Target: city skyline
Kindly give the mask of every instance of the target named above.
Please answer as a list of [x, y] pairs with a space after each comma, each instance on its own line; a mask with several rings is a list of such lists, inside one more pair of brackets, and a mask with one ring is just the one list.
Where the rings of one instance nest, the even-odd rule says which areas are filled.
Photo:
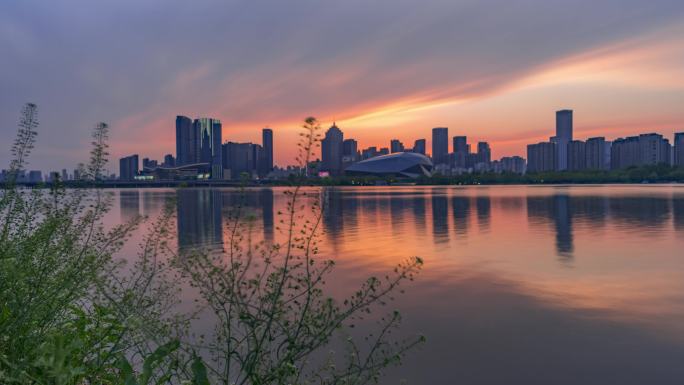
[[[580, 112], [574, 132], [577, 137], [616, 137], [656, 131], [670, 138], [684, 127], [684, 90], [682, 60], [684, 56], [684, 7], [678, 0], [582, 2], [556, 4], [530, 0], [515, 4], [495, 0], [493, 4], [430, 1], [417, 3], [379, 2], [372, 4], [341, 3], [331, 7], [305, 1], [260, 5], [209, 1], [200, 5], [170, 4], [160, 16], [154, 2], [132, 6], [128, 1], [97, 4], [76, 0], [69, 4], [8, 1], [0, 5], [0, 48], [6, 53], [0, 85], [5, 91], [0, 96], [0, 134], [5, 141], [13, 135], [21, 104], [32, 100], [40, 106], [43, 126], [32, 163], [35, 168], [69, 168], [87, 158], [89, 129], [99, 120], [110, 123], [113, 159], [137, 152], [159, 160], [175, 142], [168, 129], [168, 117], [179, 114], [217, 117], [223, 124], [224, 137], [240, 142], [258, 142], [261, 126], [276, 129], [276, 164], [292, 164], [301, 120], [307, 115], [317, 116], [327, 128], [333, 121], [366, 146], [385, 147], [387, 135], [410, 147], [417, 131], [430, 142], [429, 129], [443, 126], [477, 141], [489, 141], [495, 157], [525, 154], [525, 144], [545, 140], [554, 123], [538, 111], [554, 111], [569, 106]], [[189, 31], [175, 26], [201, 21], [204, 28]], [[0, 148], [0, 161], [7, 163], [9, 149]]]

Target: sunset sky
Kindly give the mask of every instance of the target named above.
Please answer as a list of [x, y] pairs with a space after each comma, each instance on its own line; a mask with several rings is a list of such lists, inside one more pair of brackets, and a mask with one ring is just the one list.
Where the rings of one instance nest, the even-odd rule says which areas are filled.
[[670, 138], [675, 131], [684, 131], [684, 1], [680, 0], [364, 0], [252, 0], [246, 1], [98, 0], [3, 0], [0, 4], [0, 159], [6, 165], [21, 105], [28, 100], [39, 104], [41, 125], [38, 144], [29, 168], [48, 170], [70, 168], [87, 158], [90, 128], [100, 120], [111, 124], [111, 151], [113, 158], [136, 153], [159, 160], [165, 153], [175, 153], [175, 115], [221, 118], [224, 141], [260, 141], [260, 128], [267, 126], [274, 128], [277, 165], [293, 163], [299, 122], [308, 115], [318, 116], [326, 128], [335, 120], [347, 137], [357, 138], [360, 147], [387, 146], [393, 137], [410, 146], [418, 138], [430, 139], [431, 127], [448, 126], [450, 135], [468, 135], [471, 141], [488, 140], [495, 156], [524, 155], [526, 144], [553, 136], [555, 109], [568, 108], [575, 110], [575, 137], [604, 136], [608, 139], [643, 132], [660, 132]]

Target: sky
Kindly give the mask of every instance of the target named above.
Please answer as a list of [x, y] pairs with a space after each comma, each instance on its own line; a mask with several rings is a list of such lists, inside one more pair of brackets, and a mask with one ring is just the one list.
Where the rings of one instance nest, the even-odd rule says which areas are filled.
[[263, 126], [274, 129], [276, 164], [293, 164], [302, 120], [309, 115], [318, 117], [325, 129], [335, 120], [347, 138], [357, 139], [360, 148], [389, 145], [390, 139], [400, 139], [408, 146], [421, 137], [430, 143], [431, 127], [449, 126], [449, 136], [467, 135], [471, 143], [490, 141], [494, 157], [525, 154], [525, 145], [553, 136], [555, 110], [567, 108], [575, 110], [575, 138], [604, 136], [608, 139], [645, 132], [659, 132], [671, 139], [674, 132], [684, 131], [684, 2], [680, 0], [259, 0], [238, 1], [222, 0], [1, 0], [0, 9], [0, 163], [7, 164], [22, 104], [29, 101], [39, 104], [40, 126], [38, 140], [29, 168], [47, 170], [69, 169], [88, 158], [90, 129], [100, 120], [109, 123], [112, 159], [135, 153], [157, 160], [175, 151], [175, 116], [214, 117], [223, 121], [223, 140], [260, 142]]

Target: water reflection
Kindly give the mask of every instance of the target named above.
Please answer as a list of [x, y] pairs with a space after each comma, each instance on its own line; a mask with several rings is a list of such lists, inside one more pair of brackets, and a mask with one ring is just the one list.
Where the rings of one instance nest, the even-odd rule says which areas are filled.
[[446, 243], [449, 239], [449, 229], [447, 212], [448, 210], [448, 201], [446, 196], [438, 190], [433, 190], [431, 199], [433, 230], [433, 238], [436, 243]]
[[214, 189], [179, 189], [177, 193], [176, 205], [177, 213], [178, 245], [181, 250], [193, 247], [221, 248], [223, 244], [223, 219], [222, 212], [223, 204], [221, 191]]
[[[426, 260], [425, 270], [395, 305], [404, 314], [406, 330], [426, 333], [429, 342], [383, 385], [400, 383], [399, 378], [408, 378], [410, 383], [448, 385], [455, 383], [588, 384], [679, 384], [684, 376], [684, 278], [684, 260], [680, 255], [684, 245], [684, 189], [673, 187], [610, 187], [393, 188], [327, 189], [320, 195], [327, 206], [321, 223], [326, 241], [321, 243], [321, 256], [338, 260], [335, 279], [329, 281], [329, 289], [342, 292], [355, 286], [368, 276], [386, 272], [407, 256], [418, 255]], [[122, 220], [144, 211], [163, 206], [163, 197], [177, 193], [178, 237], [180, 247], [220, 245], [227, 240], [221, 225], [234, 205], [243, 204], [263, 231], [264, 239], [274, 241], [284, 235], [275, 231], [277, 211], [285, 211], [287, 198], [281, 189], [253, 189], [244, 194], [232, 189], [187, 189], [171, 192], [121, 190], [119, 202]]]
[[127, 222], [134, 219], [140, 215], [140, 195], [138, 189], [134, 190], [121, 190], [119, 194], [119, 204], [121, 216], [121, 222]]

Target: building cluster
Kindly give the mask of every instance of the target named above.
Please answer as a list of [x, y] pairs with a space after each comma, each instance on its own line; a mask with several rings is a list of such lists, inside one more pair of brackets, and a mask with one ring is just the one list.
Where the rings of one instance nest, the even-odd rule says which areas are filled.
[[[525, 172], [525, 160], [517, 156], [503, 158], [499, 160], [492, 160], [490, 144], [486, 142], [477, 142], [476, 152], [472, 152], [466, 136], [455, 136], [451, 139], [453, 152], [449, 152], [449, 133], [447, 127], [432, 128], [432, 138], [431, 171], [446, 175], [455, 175], [474, 172], [508, 172], [521, 174]], [[413, 147], [406, 147], [399, 139], [391, 139], [389, 147], [378, 148], [374, 146], [359, 150], [357, 141], [353, 139], [344, 139], [344, 134], [337, 125], [333, 124], [326, 133], [321, 144], [321, 161], [319, 169], [326, 175], [337, 176], [344, 175], [351, 165], [381, 156], [389, 156], [395, 154], [408, 153], [419, 154], [426, 157], [426, 139], [419, 139], [415, 140]], [[392, 156], [391, 159], [413, 160], [416, 167], [423, 162], [417, 157], [400, 157]], [[356, 175], [360, 174], [359, 168], [355, 167], [351, 172]], [[379, 165], [386, 162], [373, 162], [372, 165]]]
[[167, 180], [190, 179], [234, 180], [244, 178], [252, 179], [265, 178], [274, 170], [273, 159], [273, 130], [265, 127], [262, 131], [262, 144], [230, 142], [223, 142], [222, 133], [222, 124], [218, 119], [206, 118], [191, 119], [184, 116], [176, 116], [176, 156], [169, 154], [165, 155], [163, 162], [144, 158], [142, 162], [142, 169], [139, 169], [139, 156], [136, 154], [119, 159], [119, 179], [124, 181], [141, 180]]
[[[19, 170], [16, 174], [14, 179], [16, 183], [25, 184], [52, 183], [58, 181], [73, 181], [80, 180], [80, 173], [79, 169], [74, 169], [70, 174], [67, 169], [63, 169], [60, 171], [52, 171], [45, 174], [40, 170]], [[10, 179], [10, 170], [0, 170], [0, 183]]]
[[[660, 134], [651, 133], [608, 141], [603, 137], [592, 137], [584, 141], [575, 139], [573, 135], [573, 110], [561, 110], [556, 112], [556, 134], [547, 141], [527, 145], [527, 160], [518, 156], [504, 157], [498, 160], [492, 160], [492, 150], [488, 142], [478, 142], [473, 152], [466, 136], [449, 136], [449, 129], [445, 127], [433, 127], [430, 159], [432, 172], [448, 176], [476, 172], [513, 173], [517, 174], [545, 172], [599, 170], [616, 170], [630, 167], [662, 164], [678, 166], [684, 166], [684, 133], [675, 134], [673, 145]], [[399, 139], [391, 139], [389, 147], [369, 147], [359, 151], [357, 140], [345, 138], [338, 125], [334, 124], [326, 133], [322, 143], [321, 160], [319, 169], [324, 175], [339, 176], [346, 174], [358, 175], [365, 172], [369, 174], [406, 175], [405, 169], [398, 173], [392, 165], [398, 162], [410, 169], [424, 163], [419, 158], [392, 156], [399, 153], [414, 153], [426, 156], [426, 139], [417, 139], [412, 148], [406, 147]], [[388, 161], [370, 163], [366, 165], [349, 167], [354, 164], [381, 156], [388, 156]]]
[[589, 138], [585, 141], [573, 139], [573, 110], [562, 110], [556, 112], [556, 135], [548, 141], [527, 145], [527, 172], [583, 171], [588, 170], [617, 170], [635, 166], [644, 166], [661, 164], [679, 166], [684, 166], [684, 133], [675, 133], [673, 147], [668, 140], [658, 133], [650, 133], [607, 141], [604, 137], [595, 137]]

